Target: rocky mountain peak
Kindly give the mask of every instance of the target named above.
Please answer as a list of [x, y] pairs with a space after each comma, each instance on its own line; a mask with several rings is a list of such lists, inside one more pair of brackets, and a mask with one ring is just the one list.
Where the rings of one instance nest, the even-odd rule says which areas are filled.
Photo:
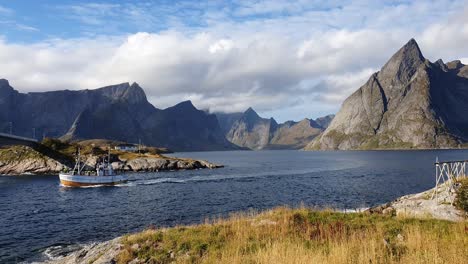
[[181, 102], [167, 109], [167, 110], [172, 111], [188, 114], [197, 111], [199, 111], [193, 104], [190, 100], [186, 100], [186, 101]]
[[96, 92], [101, 94], [103, 96], [109, 98], [114, 101], [124, 101], [131, 104], [147, 103], [147, 98], [145, 93], [143, 89], [135, 82], [131, 85], [127, 82], [118, 84], [112, 85], [96, 89]]
[[283, 123], [283, 125], [287, 127], [291, 127], [295, 125], [296, 124], [298, 123], [292, 120], [289, 120]]
[[438, 59], [435, 63], [438, 67], [444, 71], [448, 71], [448, 69], [446, 65], [443, 61], [442, 59]]
[[419, 148], [457, 148], [468, 142], [468, 119], [465, 114], [468, 110], [466, 103], [468, 96], [468, 67], [461, 66], [461, 62], [451, 62], [446, 64], [441, 60], [432, 63], [424, 58], [416, 42], [412, 39], [395, 53], [385, 65], [380, 72], [372, 75], [366, 83], [344, 101], [340, 110], [326, 130], [305, 148], [310, 149], [346, 149]]
[[0, 88], [7, 87], [9, 87], [9, 81], [6, 79], [0, 79]]
[[378, 80], [384, 84], [384, 86], [395, 87], [399, 87], [408, 83], [419, 67], [419, 66], [425, 62], [425, 59], [417, 43], [414, 39], [412, 39], [398, 50], [382, 68], [378, 75]]
[[449, 69], [452, 70], [457, 70], [465, 66], [466, 65], [462, 64], [460, 60], [456, 60], [449, 62], [446, 64]]
[[278, 126], [278, 125], [277, 121], [273, 118], [271, 117], [269, 120], [272, 127], [274, 128], [274, 127]]
[[147, 98], [145, 93], [143, 89], [135, 82], [127, 88], [123, 95], [123, 98], [128, 102], [134, 104], [142, 102], [147, 102]]
[[244, 113], [242, 117], [243, 120], [249, 124], [252, 124], [257, 122], [262, 119], [253, 108], [249, 107]]
[[[9, 80], [4, 79], [0, 79], [0, 95], [2, 96], [6, 96], [11, 94], [14, 90], [10, 85], [8, 81]], [[1, 101], [1, 97], [0, 99]]]
[[259, 116], [257, 112], [251, 107], [249, 107], [244, 113], [245, 116], [258, 117], [259, 119]]

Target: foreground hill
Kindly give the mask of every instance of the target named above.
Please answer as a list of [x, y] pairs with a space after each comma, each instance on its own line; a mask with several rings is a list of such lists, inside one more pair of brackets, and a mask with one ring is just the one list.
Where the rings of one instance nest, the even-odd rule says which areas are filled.
[[226, 140], [215, 116], [197, 109], [189, 102], [184, 102], [168, 109], [160, 110], [149, 103], [143, 89], [137, 84], [124, 83], [91, 90], [69, 91], [70, 90], [48, 92], [20, 93], [12, 88], [7, 80], [1, 79], [0, 84], [0, 132], [8, 132], [12, 124], [14, 134], [22, 136], [32, 137], [32, 132], [34, 128], [36, 137], [60, 137], [65, 140], [77, 140], [98, 138], [134, 142], [141, 140], [144, 144], [167, 148], [177, 151], [212, 150], [222, 150], [237, 149], [234, 145]]
[[392, 56], [379, 72], [374, 73], [365, 84], [345, 100], [340, 110], [327, 129], [309, 144], [305, 149], [377, 149], [400, 148], [458, 148], [463, 146], [468, 140], [468, 67], [459, 61], [450, 62], [446, 64], [439, 60], [433, 63], [424, 58], [415, 40], [411, 40]]
[[227, 219], [207, 221], [203, 224], [159, 229], [151, 228], [142, 232], [129, 235], [106, 242], [84, 246], [84, 248], [63, 258], [59, 258], [48, 263], [210, 263], [425, 263], [445, 263], [460, 264], [465, 263], [468, 256], [466, 249], [466, 222], [452, 222], [430, 219], [422, 219], [354, 213], [344, 213], [328, 211], [316, 211], [304, 208], [300, 209], [279, 208], [258, 214], [236, 214]]
[[268, 119], [260, 117], [251, 107], [243, 113], [223, 114], [217, 114], [218, 119], [226, 134], [226, 138], [231, 142], [239, 146], [256, 150], [267, 149], [300, 149], [306, 146], [309, 142], [323, 131], [334, 117], [332, 115], [316, 119], [318, 120], [304, 119], [299, 122], [289, 121], [279, 124], [272, 118]]

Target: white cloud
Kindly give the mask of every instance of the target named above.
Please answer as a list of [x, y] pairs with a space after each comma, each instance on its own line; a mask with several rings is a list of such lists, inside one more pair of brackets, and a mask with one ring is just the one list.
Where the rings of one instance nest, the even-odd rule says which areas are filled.
[[14, 14], [14, 11], [12, 9], [2, 6], [0, 6], [0, 14], [5, 15], [10, 15]]
[[[432, 60], [441, 58], [447, 61], [457, 58], [468, 58], [468, 51], [465, 46], [468, 39], [468, 16], [465, 9], [453, 14], [451, 8], [458, 8], [455, 2], [435, 1], [434, 6], [442, 10], [443, 4], [451, 16], [447, 19], [424, 23], [416, 21], [412, 26], [412, 14], [433, 17], [433, 9], [426, 4], [402, 3], [380, 9], [370, 4], [374, 14], [364, 4], [361, 11], [365, 18], [361, 20], [353, 15], [360, 5], [339, 7], [331, 2], [328, 12], [318, 9], [308, 9], [300, 13], [302, 1], [293, 7], [282, 6], [280, 1], [265, 1], [261, 4], [271, 5], [268, 12], [290, 12], [289, 16], [257, 19], [235, 23], [226, 18], [226, 14], [209, 17], [214, 21], [223, 20], [202, 28], [185, 30], [178, 28], [157, 33], [139, 33], [109, 37], [66, 39], [55, 39], [33, 44], [16, 44], [0, 39], [1, 77], [9, 79], [12, 85], [21, 91], [94, 88], [115, 83], [136, 81], [145, 89], [151, 102], [161, 109], [190, 98], [197, 107], [214, 111], [242, 111], [251, 105], [261, 113], [276, 115], [281, 120], [315, 117], [327, 111], [336, 111], [344, 98], [362, 85], [374, 71], [378, 70], [395, 51], [413, 36], [418, 41], [425, 56]], [[262, 8], [245, 9], [228, 11], [237, 15], [248, 16], [261, 12]], [[99, 14], [117, 6], [100, 7], [90, 17], [96, 17], [95, 25], [102, 18]], [[389, 27], [376, 27], [383, 24]], [[322, 25], [333, 25], [337, 28]]]
[[234, 45], [233, 41], [226, 39], [221, 39], [210, 46], [209, 49], [210, 53], [215, 53], [224, 51], [228, 51], [232, 49]]

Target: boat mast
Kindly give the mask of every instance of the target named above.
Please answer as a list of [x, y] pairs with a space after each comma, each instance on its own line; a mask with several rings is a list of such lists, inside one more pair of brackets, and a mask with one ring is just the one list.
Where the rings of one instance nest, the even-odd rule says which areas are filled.
[[81, 173], [80, 160], [80, 149], [78, 146], [78, 153], [77, 162], [76, 166], [78, 167], [78, 175], [82, 174]]

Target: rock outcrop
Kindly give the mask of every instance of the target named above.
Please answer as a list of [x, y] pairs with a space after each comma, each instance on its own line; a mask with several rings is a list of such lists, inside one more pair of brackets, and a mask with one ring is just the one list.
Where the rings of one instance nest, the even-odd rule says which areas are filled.
[[121, 245], [122, 236], [114, 239], [107, 241], [99, 243], [93, 243], [86, 245], [82, 246], [81, 249], [76, 250], [71, 253], [65, 252], [63, 253], [49, 252], [48, 251], [49, 255], [53, 255], [54, 259], [48, 260], [43, 263], [48, 264], [68, 264], [72, 263], [77, 264], [87, 264], [91, 263], [96, 264], [102, 264], [115, 263], [115, 260], [120, 252], [122, 248], [122, 243]]
[[16, 146], [6, 149], [0, 149], [0, 174], [5, 175], [35, 174], [52, 174], [57, 173], [65, 169], [69, 169], [71, 165], [70, 162], [64, 159], [59, 160], [46, 155], [43, 153], [28, 146]]
[[394, 215], [398, 215], [410, 217], [428, 217], [445, 220], [454, 221], [463, 221], [466, 214], [451, 204], [454, 200], [456, 194], [452, 192], [447, 192], [448, 185], [444, 184], [439, 186], [437, 190], [438, 194], [437, 200], [432, 197], [435, 189], [431, 189], [424, 192], [403, 196], [391, 202], [377, 206], [368, 209], [367, 212], [377, 214]]
[[467, 75], [468, 67], [458, 61], [445, 64], [440, 60], [434, 63], [424, 58], [415, 40], [412, 39], [390, 58], [380, 71], [373, 74], [365, 84], [345, 100], [340, 110], [327, 129], [309, 144], [305, 149], [383, 149], [418, 148], [422, 149], [431, 148], [458, 148], [468, 140], [468, 104], [468, 80]]
[[255, 150], [268, 149], [300, 149], [306, 146], [309, 142], [323, 131], [333, 117], [332, 115], [315, 120], [305, 119], [299, 122], [289, 121], [279, 124], [272, 118], [268, 119], [260, 117], [251, 107], [243, 113], [225, 114], [217, 114], [221, 124], [225, 127], [226, 134], [226, 138], [233, 143], [239, 146]]
[[161, 157], [157, 158], [149, 157], [140, 157], [134, 159], [118, 162], [114, 162], [112, 165], [114, 169], [124, 171], [142, 172], [143, 171], [157, 171], [180, 170], [189, 170], [207, 168], [212, 169], [219, 168], [223, 166], [210, 163], [206, 161], [200, 160], [178, 159], [173, 158]]
[[[34, 148], [27, 146], [15, 146], [7, 148], [0, 149], [0, 175], [7, 175], [38, 174], [57, 174], [65, 170], [70, 170], [73, 166], [73, 157], [68, 157], [45, 147]], [[149, 172], [175, 170], [187, 170], [207, 168], [211, 169], [223, 167], [220, 165], [214, 164], [201, 160], [184, 159], [168, 157], [157, 154], [146, 154], [138, 155], [132, 153], [130, 159], [128, 154], [124, 155], [111, 154], [111, 160], [114, 170], [126, 172]], [[85, 166], [84, 170], [94, 170], [98, 161], [99, 156], [91, 154], [81, 156]]]

